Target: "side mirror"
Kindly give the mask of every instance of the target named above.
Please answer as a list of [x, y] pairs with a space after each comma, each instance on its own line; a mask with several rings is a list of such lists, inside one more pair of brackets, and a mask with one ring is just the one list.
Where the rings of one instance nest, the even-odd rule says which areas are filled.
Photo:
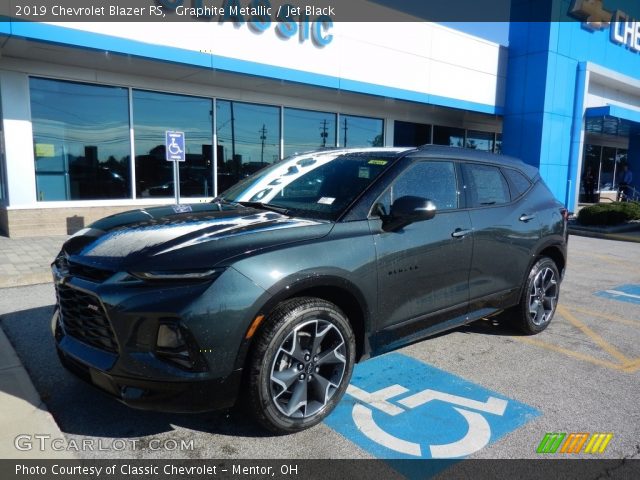
[[390, 214], [383, 223], [383, 229], [386, 231], [393, 231], [415, 222], [433, 219], [436, 213], [436, 206], [432, 201], [421, 197], [411, 196], [404, 196], [395, 200], [391, 206]]

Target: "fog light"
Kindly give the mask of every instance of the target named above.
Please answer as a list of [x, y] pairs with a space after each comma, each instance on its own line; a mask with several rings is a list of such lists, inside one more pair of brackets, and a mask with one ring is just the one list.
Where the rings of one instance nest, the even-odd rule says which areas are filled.
[[207, 364], [202, 355], [200, 349], [192, 335], [186, 327], [176, 323], [161, 323], [158, 328], [156, 347], [156, 355], [161, 359], [181, 368], [194, 372], [203, 372], [207, 370]]
[[176, 349], [185, 346], [185, 342], [179, 327], [175, 325], [161, 324], [158, 330], [157, 342], [157, 346], [160, 348]]

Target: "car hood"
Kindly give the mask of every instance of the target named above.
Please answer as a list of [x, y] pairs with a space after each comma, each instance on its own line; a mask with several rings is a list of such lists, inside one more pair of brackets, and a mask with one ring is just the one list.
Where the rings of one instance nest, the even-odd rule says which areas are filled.
[[94, 267], [112, 270], [184, 270], [208, 268], [221, 265], [235, 257], [252, 254], [260, 250], [294, 242], [306, 241], [324, 236], [331, 230], [332, 222], [293, 217], [270, 211], [236, 205], [214, 204], [196, 204], [192, 205], [174, 205], [129, 211], [99, 220], [69, 239], [62, 248], [71, 261]]

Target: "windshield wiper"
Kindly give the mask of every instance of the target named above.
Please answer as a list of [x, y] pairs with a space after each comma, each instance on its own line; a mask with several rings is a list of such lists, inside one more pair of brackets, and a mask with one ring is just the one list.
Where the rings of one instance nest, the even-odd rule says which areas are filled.
[[289, 209], [262, 202], [247, 201], [234, 202], [243, 206], [244, 206], [273, 211], [285, 215], [289, 215]]

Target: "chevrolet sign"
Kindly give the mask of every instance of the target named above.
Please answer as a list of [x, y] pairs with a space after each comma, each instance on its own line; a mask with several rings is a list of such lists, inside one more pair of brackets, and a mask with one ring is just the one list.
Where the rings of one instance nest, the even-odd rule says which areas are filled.
[[610, 31], [610, 40], [614, 43], [625, 46], [632, 51], [638, 53], [640, 52], [640, 22], [622, 11], [618, 10], [614, 12], [609, 11], [604, 8], [603, 0], [574, 0], [573, 4], [569, 11], [569, 15], [583, 21], [583, 25], [590, 30], [601, 30], [609, 27]]

